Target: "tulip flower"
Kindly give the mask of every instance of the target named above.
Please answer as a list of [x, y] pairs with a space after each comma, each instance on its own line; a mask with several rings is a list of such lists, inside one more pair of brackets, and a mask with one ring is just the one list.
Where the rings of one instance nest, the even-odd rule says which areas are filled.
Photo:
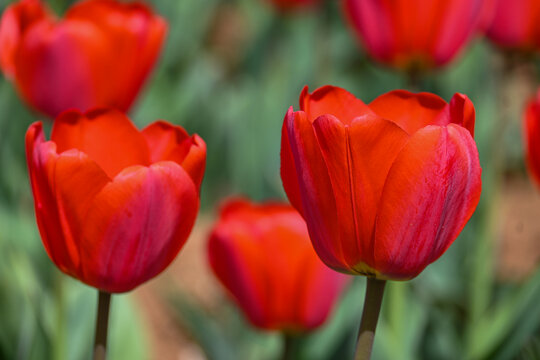
[[540, 19], [540, 2], [533, 0], [495, 0], [495, 9], [494, 16], [486, 34], [493, 42], [504, 49], [513, 50], [518, 50], [526, 52], [532, 51], [540, 47], [540, 29], [538, 26]]
[[329, 269], [318, 258], [311, 245], [304, 220], [290, 205], [270, 202], [258, 205], [242, 199], [235, 199], [227, 202], [221, 210], [220, 216], [212, 231], [208, 245], [208, 254], [211, 267], [218, 278], [231, 294], [252, 323], [259, 328], [297, 333], [314, 329], [323, 323], [346, 281], [346, 277]]
[[282, 12], [287, 12], [294, 11], [307, 8], [312, 7], [320, 2], [320, 0], [267, 0], [275, 6], [275, 8]]
[[306, 221], [315, 250], [327, 265], [342, 272], [365, 275], [383, 279], [406, 280], [416, 277], [424, 268], [442, 255], [458, 235], [474, 211], [479, 200], [481, 188], [481, 172], [476, 145], [473, 139], [475, 117], [473, 103], [464, 95], [456, 94], [449, 103], [430, 93], [414, 94], [400, 89], [380, 96], [368, 105], [341, 88], [325, 86], [310, 94], [305, 87], [300, 97], [300, 111], [294, 112], [291, 106], [285, 117], [282, 134], [281, 157], [281, 175], [285, 190], [292, 204], [302, 215]]
[[540, 186], [540, 89], [535, 97], [528, 102], [524, 117], [524, 133], [527, 163], [528, 169], [531, 176], [538, 186]]
[[27, 162], [34, 198], [37, 223], [46, 251], [51, 259], [61, 271], [95, 288], [110, 293], [126, 292], [161, 273], [177, 255], [188, 237], [195, 220], [199, 204], [199, 190], [205, 166], [206, 148], [202, 139], [196, 135], [190, 136], [181, 128], [159, 120], [139, 132], [124, 114], [115, 110], [95, 109], [83, 114], [77, 111], [63, 112], [54, 122], [50, 141], [45, 141], [41, 123], [32, 123], [26, 135]]
[[409, 72], [416, 72], [445, 65], [459, 54], [483, 24], [486, 14], [488, 0], [345, 0], [344, 12], [354, 31], [370, 56], [381, 63]]
[[7, 78], [13, 81], [22, 98], [34, 109], [53, 118], [63, 111], [74, 108], [83, 111], [93, 107], [113, 107], [125, 112], [130, 108], [159, 55], [167, 27], [165, 20], [155, 14], [145, 5], [139, 2], [127, 3], [114, 0], [89, 0], [78, 3], [70, 8], [62, 19], [56, 19], [40, 0], [21, 0], [7, 7], [0, 20], [0, 67]]
[[290, 108], [285, 117], [282, 133], [281, 156], [281, 175], [284, 188], [290, 201], [306, 221], [311, 240], [318, 255], [330, 267], [341, 272], [368, 276], [366, 296], [360, 329], [356, 359], [369, 359], [386, 280], [407, 280], [415, 277], [428, 265], [441, 256], [457, 237], [473, 213], [479, 201], [481, 189], [481, 171], [476, 145], [473, 139], [475, 115], [471, 101], [464, 95], [456, 94], [449, 103], [430, 93], [413, 93], [401, 90], [393, 91], [379, 97], [367, 105], [345, 90], [337, 87], [325, 86], [309, 94], [306, 86], [300, 97], [300, 112]]

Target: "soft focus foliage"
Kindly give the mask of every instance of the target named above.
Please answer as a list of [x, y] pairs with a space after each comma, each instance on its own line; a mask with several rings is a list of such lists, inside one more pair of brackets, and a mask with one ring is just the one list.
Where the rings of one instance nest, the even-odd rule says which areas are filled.
[[[372, 63], [349, 29], [338, 0], [323, 1], [319, 9], [285, 14], [276, 11], [264, 0], [151, 0], [154, 10], [165, 17], [170, 25], [163, 51], [154, 73], [129, 114], [140, 129], [159, 117], [184, 127], [188, 133], [198, 133], [208, 145], [207, 169], [201, 191], [202, 212], [209, 213], [226, 195], [241, 193], [254, 199], [285, 198], [278, 172], [282, 117], [291, 104], [297, 105], [299, 91], [307, 84], [313, 90], [327, 83], [342, 87], [368, 103], [384, 92], [408, 86], [405, 76]], [[497, 166], [508, 176], [526, 179], [521, 136], [522, 93], [520, 86], [506, 84], [511, 72], [503, 76], [502, 55], [486, 41], [476, 37], [461, 55], [442, 69], [421, 80], [419, 87], [449, 100], [455, 92], [467, 94], [476, 108], [475, 138], [481, 158], [483, 191], [478, 209], [454, 244], [440, 259], [410, 283], [389, 284], [376, 339], [374, 359], [479, 359], [534, 359], [540, 339], [540, 272], [512, 283], [495, 276], [500, 267], [495, 246], [502, 237], [494, 214], [504, 207]], [[49, 260], [38, 236], [24, 154], [24, 135], [30, 123], [44, 118], [25, 107], [10, 81], [0, 79], [0, 355], [3, 359], [88, 359], [96, 292], [60, 273]], [[203, 347], [209, 359], [276, 359], [282, 346], [278, 335], [254, 332], [222, 294], [215, 309], [201, 308], [191, 295], [179, 292], [173, 303], [180, 316], [179, 322]], [[346, 294], [327, 324], [319, 331], [298, 342], [298, 358], [321, 360], [351, 358], [361, 309], [364, 281], [358, 278]], [[111, 359], [144, 359], [153, 357], [144, 352], [148, 329], [140, 328], [138, 308], [123, 306], [132, 303], [134, 293], [112, 303]], [[61, 14], [72, 4], [70, 0], [49, 0], [56, 14]], [[539, 62], [533, 58], [526, 79], [534, 81]], [[499, 111], [502, 104], [512, 104], [513, 113]], [[47, 139], [52, 124], [44, 123]], [[4, 9], [9, 1], [2, 1], [0, 7]]]

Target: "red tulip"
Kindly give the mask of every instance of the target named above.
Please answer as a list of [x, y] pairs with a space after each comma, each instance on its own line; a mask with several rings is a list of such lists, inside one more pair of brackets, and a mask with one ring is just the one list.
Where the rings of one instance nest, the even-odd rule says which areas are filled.
[[273, 4], [279, 11], [285, 12], [294, 11], [311, 7], [321, 2], [318, 0], [266, 0]]
[[502, 47], [511, 50], [531, 51], [540, 47], [540, 28], [538, 25], [540, 21], [540, 3], [536, 0], [495, 0], [495, 12], [494, 17], [487, 31], [487, 35], [493, 42]]
[[21, 0], [6, 9], [0, 21], [0, 65], [6, 77], [13, 80], [21, 96], [35, 109], [53, 118], [64, 110], [75, 108], [83, 111], [96, 106], [113, 107], [125, 112], [129, 109], [156, 60], [165, 36], [167, 25], [163, 19], [153, 14], [149, 8], [141, 3], [125, 3], [112, 0], [89, 0], [78, 3], [69, 9], [63, 19], [56, 20], [40, 0]]
[[527, 105], [524, 118], [524, 126], [527, 163], [529, 172], [536, 183], [540, 186], [540, 89], [535, 98], [531, 99]]
[[125, 115], [115, 110], [94, 109], [84, 114], [77, 111], [65, 111], [54, 122], [50, 141], [45, 141], [41, 123], [31, 125], [26, 135], [27, 160], [35, 204], [36, 217], [43, 243], [48, 254], [60, 270], [91, 286], [107, 292], [125, 292], [158, 275], [175, 257], [187, 239], [195, 220], [199, 204], [199, 190], [205, 166], [206, 148], [204, 141], [196, 135], [190, 136], [181, 127], [158, 121], [139, 132]]
[[406, 280], [417, 276], [424, 268], [442, 255], [458, 235], [476, 208], [481, 192], [481, 170], [473, 134], [475, 115], [473, 105], [465, 95], [456, 94], [448, 104], [438, 96], [428, 93], [415, 94], [401, 90], [393, 91], [378, 97], [368, 106], [343, 89], [327, 86], [309, 94], [306, 87], [300, 97], [300, 111], [294, 112], [291, 106], [285, 117], [282, 134], [281, 157], [281, 175], [284, 187], [290, 201], [305, 218], [314, 248], [325, 263], [338, 271], [373, 276], [382, 279]]
[[211, 266], [215, 274], [232, 295], [254, 325], [266, 329], [274, 329], [297, 332], [313, 329], [323, 323], [347, 279], [344, 275], [335, 272], [325, 266], [318, 258], [311, 245], [305, 223], [301, 217], [291, 206], [277, 203], [253, 204], [245, 200], [237, 199], [229, 201], [222, 209], [220, 217], [211, 234], [208, 246], [208, 253]]
[[349, 19], [354, 31], [371, 57], [385, 64], [405, 70], [413, 70], [424, 69], [442, 66], [452, 60], [467, 44], [483, 23], [488, 0], [345, 0], [344, 12]]

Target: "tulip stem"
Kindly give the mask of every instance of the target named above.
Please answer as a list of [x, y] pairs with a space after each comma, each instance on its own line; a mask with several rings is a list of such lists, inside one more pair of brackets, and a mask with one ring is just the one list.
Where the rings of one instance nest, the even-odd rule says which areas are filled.
[[370, 360], [376, 328], [377, 325], [383, 297], [386, 281], [368, 277], [365, 300], [358, 336], [357, 350], [356, 351], [355, 360]]
[[296, 337], [293, 335], [285, 333], [283, 336], [283, 344], [284, 342], [283, 350], [283, 354], [282, 359], [285, 360], [293, 360], [297, 357], [295, 356], [296, 350]]
[[106, 358], [107, 337], [108, 327], [109, 314], [111, 295], [110, 293], [99, 291], [98, 298], [98, 306], [96, 320], [96, 327], [94, 347], [94, 353], [93, 360], [105, 360]]

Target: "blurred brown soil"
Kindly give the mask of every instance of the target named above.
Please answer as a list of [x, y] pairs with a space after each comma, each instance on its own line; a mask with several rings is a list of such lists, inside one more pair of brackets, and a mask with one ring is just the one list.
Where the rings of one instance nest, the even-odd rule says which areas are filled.
[[520, 282], [533, 272], [540, 263], [540, 190], [527, 177], [511, 177], [505, 181], [500, 202], [502, 206], [498, 210], [498, 220], [500, 235], [498, 249], [498, 263], [496, 267], [496, 273], [498, 280], [506, 282]]
[[[211, 216], [201, 216], [197, 223], [193, 232], [180, 254], [170, 267], [160, 276], [134, 291], [133, 295], [140, 314], [145, 325], [149, 348], [150, 359], [169, 360], [205, 360], [204, 353], [186, 333], [182, 331], [175, 313], [168, 303], [166, 297], [177, 289], [189, 294], [205, 306], [210, 307], [222, 298], [223, 294], [222, 290], [213, 277], [207, 264], [205, 247], [211, 222]], [[498, 262], [495, 268], [497, 279], [504, 282], [520, 282], [536, 268], [540, 260], [540, 191], [524, 176], [509, 178], [504, 182], [496, 222], [500, 226], [497, 247]]]

